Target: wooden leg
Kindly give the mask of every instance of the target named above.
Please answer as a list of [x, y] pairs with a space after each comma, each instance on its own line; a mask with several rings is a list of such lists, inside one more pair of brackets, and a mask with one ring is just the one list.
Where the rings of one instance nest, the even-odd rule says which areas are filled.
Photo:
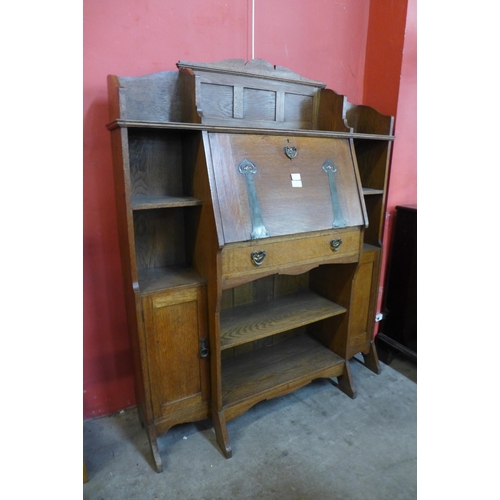
[[374, 340], [373, 342], [371, 340], [370, 349], [367, 355], [363, 354], [365, 366], [375, 373], [380, 375], [381, 371], [378, 356]]
[[343, 375], [338, 377], [338, 386], [340, 390], [353, 399], [356, 398], [357, 394], [352, 381], [352, 375], [350, 369], [349, 363], [350, 362], [346, 361], [344, 367], [344, 371]]
[[160, 474], [163, 470], [161, 458], [158, 447], [157, 440], [156, 432], [154, 426], [150, 425], [147, 429], [147, 433], [149, 441], [151, 452], [155, 463], [156, 471]]
[[214, 409], [212, 412], [212, 418], [215, 431], [216, 435], [216, 439], [219, 446], [225, 457], [228, 458], [232, 457], [232, 451], [227, 431], [225, 416], [223, 412], [218, 412]]

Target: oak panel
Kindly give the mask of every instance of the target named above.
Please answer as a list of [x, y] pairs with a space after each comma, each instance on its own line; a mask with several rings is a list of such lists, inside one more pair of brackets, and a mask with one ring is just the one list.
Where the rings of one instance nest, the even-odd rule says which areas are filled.
[[178, 411], [179, 409], [199, 405], [206, 399], [207, 369], [206, 360], [200, 358], [200, 338], [206, 337], [206, 321], [203, 314], [205, 310], [203, 288], [197, 287], [188, 288], [184, 287], [148, 296], [143, 301], [148, 361], [151, 384], [151, 399], [155, 417], [160, 417], [169, 411]]

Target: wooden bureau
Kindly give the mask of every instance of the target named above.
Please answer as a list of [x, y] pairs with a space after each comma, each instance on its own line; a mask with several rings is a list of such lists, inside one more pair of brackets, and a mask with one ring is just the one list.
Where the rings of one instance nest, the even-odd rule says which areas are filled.
[[178, 63], [179, 71], [158, 73], [141, 77], [108, 77], [110, 120], [121, 253], [130, 338], [133, 355], [137, 404], [142, 424], [146, 428], [158, 472], [163, 469], [156, 438], [176, 424], [212, 418], [219, 446], [227, 458], [232, 454], [226, 423], [261, 401], [289, 393], [320, 377], [337, 378], [339, 388], [351, 397], [356, 397], [348, 360], [360, 352], [370, 370], [380, 371], [373, 336], [378, 289], [382, 226], [393, 120], [365, 106], [356, 106], [318, 82], [260, 60], [231, 60], [214, 63]]

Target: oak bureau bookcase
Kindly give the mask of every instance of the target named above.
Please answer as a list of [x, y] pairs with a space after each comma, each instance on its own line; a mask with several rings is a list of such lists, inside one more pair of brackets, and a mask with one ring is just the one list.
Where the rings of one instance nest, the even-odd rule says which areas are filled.
[[177, 424], [212, 418], [219, 446], [226, 458], [232, 455], [226, 424], [260, 401], [286, 394], [320, 377], [336, 378], [338, 387], [351, 397], [356, 397], [348, 362], [355, 354], [362, 354], [366, 365], [376, 373], [380, 370], [373, 339], [378, 288], [383, 220], [393, 120], [368, 107], [354, 105], [322, 84], [262, 60], [230, 60], [213, 63], [177, 63], [178, 70], [137, 77], [108, 76], [109, 107], [121, 256], [131, 345], [134, 358], [135, 389], [141, 423], [147, 431], [158, 472], [163, 469], [156, 438]]

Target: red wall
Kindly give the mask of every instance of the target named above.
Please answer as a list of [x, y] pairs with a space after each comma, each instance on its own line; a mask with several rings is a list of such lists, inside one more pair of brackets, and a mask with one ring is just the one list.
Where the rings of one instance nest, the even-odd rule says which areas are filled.
[[[83, 223], [84, 251], [84, 321], [83, 352], [84, 360], [83, 389], [84, 419], [111, 413], [135, 404], [118, 247], [109, 133], [105, 127], [108, 120], [106, 74], [129, 76], [174, 69], [178, 60], [210, 62], [230, 58], [250, 59], [252, 55], [252, 1], [185, 0], [181, 2], [167, 2], [159, 0], [85, 0], [84, 5], [84, 128], [83, 159], [84, 219]], [[272, 2], [255, 0], [254, 56], [291, 69], [304, 76], [325, 82], [329, 88], [346, 95], [351, 102], [362, 103], [372, 83], [366, 80], [365, 57], [368, 36], [375, 36], [369, 21], [377, 10], [365, 0], [357, 0], [333, 2], [329, 0], [276, 0]], [[388, 101], [397, 101], [397, 87], [384, 85], [376, 91]], [[400, 79], [396, 63], [389, 80]], [[395, 20], [404, 24], [405, 18]]]
[[408, 0], [408, 7], [406, 23], [406, 29], [399, 90], [399, 97], [396, 115], [395, 132], [397, 139], [394, 144], [392, 159], [392, 168], [390, 177], [387, 206], [387, 212], [393, 215], [395, 206], [399, 204], [417, 204], [417, 198], [417, 122], [416, 118], [417, 114], [417, 19], [416, 6], [417, 0]]
[[248, 45], [248, 6], [246, 1], [221, 2], [213, 0], [185, 0], [181, 2], [166, 2], [162, 0], [85, 0], [84, 5], [84, 129], [83, 163], [84, 217], [83, 225], [84, 249], [83, 307], [84, 325], [83, 349], [84, 365], [83, 381], [84, 385], [83, 404], [84, 418], [107, 414], [135, 404], [135, 400], [123, 294], [114, 199], [110, 139], [105, 125], [108, 121], [106, 76], [110, 74], [129, 76], [176, 69], [175, 64], [179, 59], [209, 61], [230, 58], [246, 58]]
[[361, 103], [363, 96], [363, 81], [369, 10], [369, 2], [365, 0], [354, 0], [334, 2], [330, 0], [312, 0], [306, 1], [275, 0], [271, 1], [255, 0], [255, 58], [262, 58], [272, 63], [287, 67], [306, 77], [324, 82], [330, 88], [343, 95], [347, 95], [350, 102]]

